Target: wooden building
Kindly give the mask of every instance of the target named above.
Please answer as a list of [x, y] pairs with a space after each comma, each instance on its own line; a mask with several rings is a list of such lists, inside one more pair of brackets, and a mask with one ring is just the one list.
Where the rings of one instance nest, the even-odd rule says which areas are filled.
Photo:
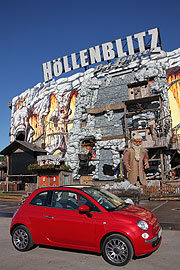
[[6, 184], [6, 188], [7, 192], [8, 190], [9, 183], [13, 182], [17, 184], [17, 189], [20, 190], [24, 190], [25, 188], [25, 183], [37, 183], [37, 174], [35, 174], [31, 171], [28, 170], [28, 165], [33, 163], [37, 163], [37, 156], [41, 155], [45, 155], [47, 152], [43, 149], [34, 144], [29, 143], [25, 141], [20, 141], [16, 140], [13, 142], [0, 152], [1, 155], [7, 156], [7, 169]]

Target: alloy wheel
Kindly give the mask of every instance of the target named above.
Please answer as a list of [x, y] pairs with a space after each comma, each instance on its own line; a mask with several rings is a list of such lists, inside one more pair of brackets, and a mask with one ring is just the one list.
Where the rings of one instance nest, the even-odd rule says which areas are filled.
[[27, 232], [21, 228], [20, 228], [16, 230], [15, 231], [13, 235], [13, 242], [16, 248], [20, 250], [25, 250], [27, 247], [29, 243], [29, 237]]
[[110, 240], [106, 243], [106, 247], [105, 250], [106, 254], [110, 261], [114, 262], [115, 263], [124, 263], [127, 259], [129, 254], [127, 244], [126, 246], [125, 242], [120, 239], [116, 238]]

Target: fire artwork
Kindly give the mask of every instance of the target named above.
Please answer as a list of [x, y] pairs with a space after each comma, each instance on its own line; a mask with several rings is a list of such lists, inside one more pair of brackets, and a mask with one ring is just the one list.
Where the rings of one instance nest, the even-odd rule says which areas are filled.
[[73, 123], [73, 118], [75, 111], [75, 103], [78, 93], [76, 89], [69, 91], [66, 90], [62, 92], [60, 91], [55, 92], [49, 91], [43, 87], [43, 88], [34, 93], [24, 92], [24, 95], [19, 96], [13, 103], [11, 125], [11, 142], [15, 140], [24, 140], [31, 143], [36, 142], [41, 146], [43, 146], [50, 154], [54, 154], [65, 153], [67, 149], [67, 137], [68, 133], [72, 127]]
[[172, 127], [174, 131], [174, 132], [180, 139], [180, 67], [175, 67], [177, 68], [172, 68], [168, 70], [167, 71], [167, 75], [168, 91], [169, 101], [171, 114], [172, 120]]

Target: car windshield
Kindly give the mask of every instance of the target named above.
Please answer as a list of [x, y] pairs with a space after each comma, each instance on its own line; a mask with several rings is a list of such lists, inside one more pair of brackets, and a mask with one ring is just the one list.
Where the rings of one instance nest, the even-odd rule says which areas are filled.
[[107, 210], [109, 211], [118, 210], [123, 208], [127, 206], [127, 204], [121, 199], [115, 195], [104, 189], [98, 188], [86, 187], [82, 189], [84, 190], [83, 191], [89, 195], [100, 204]]

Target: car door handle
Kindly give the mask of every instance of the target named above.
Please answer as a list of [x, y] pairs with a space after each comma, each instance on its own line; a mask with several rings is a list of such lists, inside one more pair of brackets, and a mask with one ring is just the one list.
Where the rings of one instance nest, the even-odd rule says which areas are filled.
[[55, 218], [54, 217], [48, 216], [44, 216], [44, 218], [51, 219]]

